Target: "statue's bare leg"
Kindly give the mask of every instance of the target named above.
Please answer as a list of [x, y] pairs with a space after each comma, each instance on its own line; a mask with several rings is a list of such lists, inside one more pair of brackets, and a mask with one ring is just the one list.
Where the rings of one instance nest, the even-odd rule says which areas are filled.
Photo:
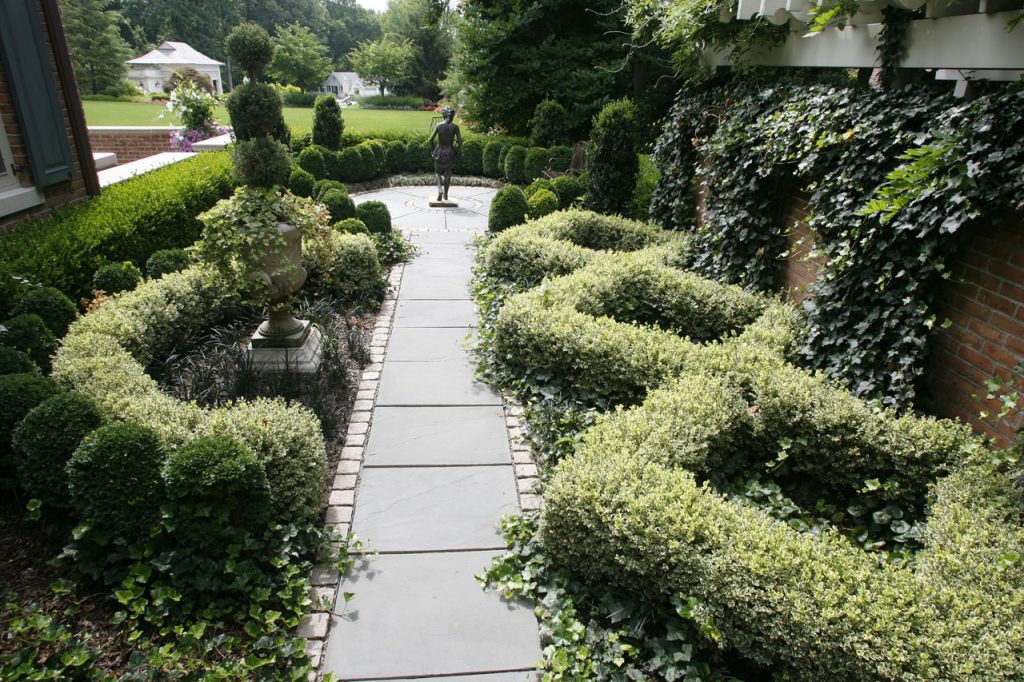
[[436, 177], [438, 194], [437, 200], [440, 201], [442, 200], [442, 185], [443, 181], [442, 172], [440, 169], [435, 169], [435, 173]]
[[450, 168], [445, 170], [444, 185], [444, 193], [443, 197], [446, 202], [448, 200], [448, 196], [451, 180], [452, 170]]

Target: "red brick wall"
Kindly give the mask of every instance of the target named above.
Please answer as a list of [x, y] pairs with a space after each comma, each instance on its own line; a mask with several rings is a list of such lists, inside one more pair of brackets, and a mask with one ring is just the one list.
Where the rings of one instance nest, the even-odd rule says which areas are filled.
[[1003, 446], [1009, 444], [1024, 421], [1019, 413], [1002, 420], [983, 420], [978, 416], [984, 410], [995, 416], [999, 413], [999, 403], [985, 400], [987, 382], [994, 376], [1011, 377], [1016, 366], [1024, 360], [1024, 221], [1018, 220], [998, 226], [984, 225], [970, 233], [968, 247], [951, 266], [952, 279], [945, 283], [941, 295], [940, 319], [947, 318], [953, 325], [936, 336], [927, 373], [927, 384], [941, 413], [959, 416]]
[[110, 152], [116, 153], [118, 165], [164, 152], [172, 151], [169, 140], [172, 130], [181, 128], [161, 127], [99, 127], [89, 126], [89, 137], [93, 153]]
[[[988, 381], [994, 376], [1011, 377], [1016, 366], [1024, 360], [1024, 221], [1018, 220], [1000, 226], [982, 225], [967, 235], [967, 244], [956, 261], [950, 264], [952, 276], [944, 285], [940, 295], [939, 320], [950, 319], [951, 326], [938, 332], [933, 339], [925, 377], [926, 399], [938, 414], [961, 418], [1002, 447], [1016, 441], [1016, 432], [1024, 423], [1024, 415], [1016, 413], [998, 421], [999, 403], [986, 399]], [[814, 242], [814, 235], [807, 223], [807, 196], [800, 193], [786, 199], [783, 213], [787, 224], [791, 226], [789, 255], [780, 269], [778, 287], [799, 302], [805, 298], [807, 285], [813, 282], [822, 262], [806, 257]], [[990, 413], [993, 418], [981, 419], [982, 410]]]
[[794, 301], [801, 302], [807, 297], [807, 287], [814, 281], [821, 266], [821, 261], [808, 256], [814, 245], [814, 234], [806, 221], [807, 216], [808, 196], [802, 193], [795, 193], [785, 199], [782, 211], [783, 221], [790, 229], [787, 239], [787, 250], [788, 256], [779, 272], [777, 283], [780, 290], [787, 292]]
[[[0, 233], [14, 224], [28, 217], [44, 215], [63, 205], [83, 199], [87, 196], [80, 163], [73, 140], [67, 108], [65, 102], [67, 97], [79, 98], [77, 92], [65, 93], [58, 76], [52, 46], [44, 26], [41, 25], [41, 30], [48, 49], [51, 67], [57, 89], [58, 99], [62, 106], [66, 132], [74, 161], [74, 173], [70, 181], [52, 186], [44, 190], [45, 200], [43, 204], [15, 214], [0, 216]], [[8, 88], [3, 64], [0, 62], [0, 113], [3, 119], [8, 140], [11, 146], [15, 165], [28, 166], [27, 152], [20, 131], [17, 126], [12, 98]], [[18, 173], [19, 178], [24, 186], [32, 186], [31, 174], [25, 170]], [[42, 6], [37, 3], [42, 17]]]

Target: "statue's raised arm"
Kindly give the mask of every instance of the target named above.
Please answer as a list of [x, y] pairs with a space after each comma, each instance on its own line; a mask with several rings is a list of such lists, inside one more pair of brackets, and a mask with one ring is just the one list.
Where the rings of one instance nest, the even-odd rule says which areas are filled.
[[[461, 129], [453, 121], [455, 113], [451, 107], [445, 107], [442, 111], [443, 121], [436, 126], [429, 139], [432, 149], [438, 192], [437, 202], [448, 202], [448, 195], [453, 167], [460, 153], [462, 145]], [[437, 146], [433, 146], [436, 138]]]

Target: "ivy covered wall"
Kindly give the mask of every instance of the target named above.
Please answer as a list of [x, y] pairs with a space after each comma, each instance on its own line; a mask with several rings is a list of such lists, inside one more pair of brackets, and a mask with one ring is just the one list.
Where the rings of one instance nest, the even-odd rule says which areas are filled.
[[[777, 289], [793, 244], [791, 197], [805, 198], [806, 228], [815, 237], [809, 254], [821, 267], [802, 265], [804, 279], [810, 279], [803, 304], [808, 327], [798, 361], [806, 366], [823, 369], [859, 395], [906, 409], [942, 404], [938, 389], [949, 392], [953, 387], [924, 380], [936, 334], [953, 323], [946, 297], [947, 285], [958, 276], [951, 265], [971, 248], [972, 232], [980, 227], [1005, 225], [1018, 214], [1024, 182], [1024, 92], [1003, 88], [967, 103], [927, 89], [891, 93], [842, 82], [828, 85], [782, 82], [777, 75], [763, 81], [748, 74], [732, 80], [711, 81], [681, 92], [655, 152], [663, 179], [654, 196], [652, 216], [667, 227], [692, 231], [696, 246], [695, 269], [706, 275], [757, 290]], [[978, 417], [971, 404], [957, 414], [966, 418]], [[1010, 319], [1020, 319], [1023, 302], [1017, 302]], [[1014, 367], [992, 367], [1008, 377]], [[697, 195], [704, 206], [698, 222]]]

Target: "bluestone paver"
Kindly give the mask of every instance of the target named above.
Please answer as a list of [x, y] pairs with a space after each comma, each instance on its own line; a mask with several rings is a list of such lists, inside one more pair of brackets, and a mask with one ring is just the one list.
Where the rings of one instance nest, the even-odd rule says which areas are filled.
[[468, 360], [458, 362], [401, 362], [397, 363], [385, 362], [381, 378], [377, 401], [377, 406], [432, 406], [487, 405], [502, 405], [501, 397], [493, 388], [474, 379], [474, 365]]
[[517, 497], [513, 474], [507, 467], [495, 466], [435, 467], [392, 467], [364, 469], [353, 524], [353, 531], [374, 549], [381, 552], [504, 549], [504, 544], [494, 524], [504, 515], [517, 513]]
[[448, 327], [459, 327], [466, 328], [475, 324], [478, 318], [475, 304], [469, 300], [425, 300], [411, 299], [399, 301], [396, 310], [394, 325], [395, 329], [402, 328], [431, 327], [437, 328]]
[[469, 280], [461, 273], [456, 273], [454, 277], [443, 272], [425, 270], [421, 268], [410, 273], [403, 278], [402, 289], [402, 298], [406, 300], [412, 299], [431, 300], [464, 300], [469, 299]]
[[509, 460], [509, 445], [505, 428], [501, 421], [503, 415], [502, 408], [497, 406], [476, 407], [379, 407], [375, 410], [374, 427], [369, 438], [365, 458], [365, 466], [426, 466], [507, 464]]
[[429, 361], [445, 362], [462, 360], [466, 357], [464, 347], [467, 342], [467, 330], [462, 328], [431, 328], [422, 327], [418, 328], [395, 328], [389, 342], [387, 356], [388, 362]]
[[[473, 577], [484, 571], [498, 552], [458, 552], [417, 554], [387, 554], [374, 557], [368, 571], [357, 572], [346, 578], [341, 589], [356, 594], [344, 614], [332, 617], [332, 631], [325, 654], [324, 671], [335, 671], [343, 681], [370, 678], [529, 670], [540, 657], [536, 621], [529, 606], [503, 600], [491, 591], [483, 591]], [[342, 605], [336, 606], [335, 614], [342, 614]]]

